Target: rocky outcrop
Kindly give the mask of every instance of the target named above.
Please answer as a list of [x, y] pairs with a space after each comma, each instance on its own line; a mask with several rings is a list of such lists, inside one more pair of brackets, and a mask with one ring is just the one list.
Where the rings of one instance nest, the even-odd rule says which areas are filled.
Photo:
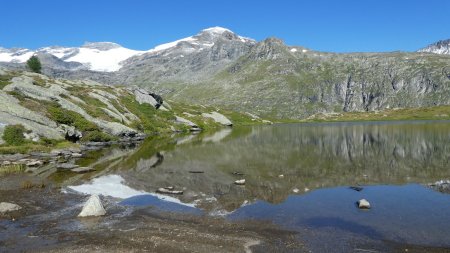
[[3, 91], [0, 90], [0, 123], [10, 125], [21, 124], [27, 129], [40, 136], [53, 139], [61, 139], [64, 137], [62, 132], [58, 128], [57, 124], [48, 118], [40, 114], [30, 110], [24, 107], [19, 104], [19, 100]]
[[231, 121], [228, 118], [221, 114], [217, 112], [212, 112], [210, 113], [202, 113], [202, 116], [206, 118], [210, 118], [214, 120], [217, 123], [221, 124], [225, 126], [231, 126], [233, 125]]
[[0, 114], [1, 122], [7, 124], [21, 124], [38, 135], [53, 139], [61, 139], [65, 137], [69, 139], [78, 139], [82, 137], [82, 134], [74, 128], [63, 124], [59, 125], [45, 116], [21, 105], [18, 99], [7, 93], [14, 93], [37, 101], [56, 102], [64, 109], [78, 113], [87, 120], [98, 126], [104, 131], [112, 135], [119, 136], [133, 136], [137, 134], [137, 131], [121, 123], [108, 121], [92, 116], [82, 107], [85, 103], [82, 98], [76, 97], [68, 89], [76, 89], [77, 85], [90, 88], [92, 92], [88, 94], [108, 106], [102, 109], [119, 121], [130, 124], [132, 120], [137, 120], [139, 119], [128, 111], [126, 116], [111, 104], [113, 100], [118, 103], [117, 98], [112, 94], [100, 89], [106, 86], [93, 82], [65, 83], [54, 80], [52, 82], [47, 76], [29, 73], [12, 78], [11, 83], [5, 87], [0, 92], [0, 105], [4, 109], [0, 109]]

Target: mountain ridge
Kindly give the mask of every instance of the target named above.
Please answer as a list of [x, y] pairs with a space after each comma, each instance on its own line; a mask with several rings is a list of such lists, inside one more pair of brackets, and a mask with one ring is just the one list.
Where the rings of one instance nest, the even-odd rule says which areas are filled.
[[[87, 79], [114, 85], [136, 85], [147, 88], [168, 98], [186, 103], [197, 103], [224, 107], [235, 111], [248, 112], [264, 117], [301, 119], [320, 113], [363, 111], [377, 111], [392, 108], [424, 107], [439, 105], [446, 105], [450, 103], [450, 55], [425, 52], [348, 53], [337, 53], [317, 51], [298, 46], [289, 46], [277, 38], [269, 38], [258, 42], [238, 35], [225, 28], [217, 28], [203, 29], [196, 35], [158, 46], [151, 50], [134, 55], [120, 62], [122, 66], [116, 71], [106, 72], [92, 71], [82, 64], [71, 64], [56, 57], [40, 57], [43, 64], [43, 72], [51, 77], [74, 79]], [[9, 63], [9, 67], [23, 68], [23, 65]]]

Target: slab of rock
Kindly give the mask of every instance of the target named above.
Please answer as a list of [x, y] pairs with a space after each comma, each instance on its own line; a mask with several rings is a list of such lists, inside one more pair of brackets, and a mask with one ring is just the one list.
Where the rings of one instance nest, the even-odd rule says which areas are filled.
[[94, 171], [95, 171], [95, 169], [88, 167], [79, 167], [77, 168], [71, 169], [71, 171], [76, 173], [80, 173], [80, 174], [89, 172]]
[[233, 124], [230, 120], [223, 115], [217, 112], [212, 112], [210, 113], [202, 113], [203, 118], [204, 117], [213, 119], [216, 122], [223, 125], [228, 126], [232, 126]]
[[370, 203], [365, 199], [362, 199], [357, 202], [359, 208], [362, 209], [370, 209], [371, 207]]
[[93, 194], [95, 195], [91, 195], [89, 199], [88, 199], [78, 217], [83, 217], [102, 216], [106, 214], [106, 211], [103, 206], [99, 197], [100, 196]]
[[0, 205], [0, 213], [4, 213], [14, 211], [20, 210], [21, 208], [19, 205], [12, 203], [5, 202], [1, 202]]
[[61, 164], [57, 164], [56, 166], [57, 170], [71, 170], [79, 167], [78, 165], [74, 164], [67, 163], [63, 163]]

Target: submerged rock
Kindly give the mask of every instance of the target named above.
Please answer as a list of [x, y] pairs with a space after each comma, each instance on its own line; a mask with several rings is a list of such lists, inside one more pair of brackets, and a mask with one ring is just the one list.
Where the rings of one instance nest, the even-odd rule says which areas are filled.
[[18, 205], [13, 203], [4, 202], [1, 202], [0, 205], [0, 213], [4, 213], [14, 211], [21, 210], [19, 209], [23, 208]]
[[371, 207], [370, 203], [365, 199], [362, 199], [357, 202], [358, 203], [358, 207], [361, 209], [370, 209]]
[[358, 186], [350, 186], [349, 188], [353, 190], [358, 191], [358, 192], [363, 190], [363, 188]]
[[99, 197], [100, 196], [93, 194], [95, 195], [91, 195], [89, 199], [88, 199], [78, 217], [101, 216], [106, 215], [106, 211], [103, 206]]

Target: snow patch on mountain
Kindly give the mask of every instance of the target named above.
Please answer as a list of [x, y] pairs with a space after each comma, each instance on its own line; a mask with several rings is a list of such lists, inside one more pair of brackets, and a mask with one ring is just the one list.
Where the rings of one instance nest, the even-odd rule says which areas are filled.
[[11, 49], [11, 50], [0, 48], [0, 62], [25, 63], [30, 57], [34, 55], [34, 52], [27, 49]]
[[82, 47], [77, 54], [69, 58], [65, 59], [65, 61], [70, 62], [79, 62], [88, 66], [90, 70], [97, 71], [109, 72], [118, 71], [122, 67], [121, 62], [133, 56], [144, 53], [143, 51], [138, 51], [125, 48], [121, 47], [107, 50], [102, 50], [90, 48], [86, 48]]

